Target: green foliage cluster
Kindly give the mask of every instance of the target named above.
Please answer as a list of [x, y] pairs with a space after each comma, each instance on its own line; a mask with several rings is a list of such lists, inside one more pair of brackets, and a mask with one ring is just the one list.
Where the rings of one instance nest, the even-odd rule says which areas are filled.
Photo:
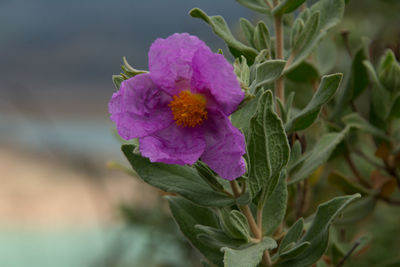
[[[327, 74], [333, 67], [321, 64], [321, 41], [342, 19], [346, 4], [344, 0], [320, 0], [308, 7], [305, 0], [236, 0], [241, 5], [274, 19], [271, 30], [263, 20], [254, 25], [242, 17], [239, 24], [245, 40], [239, 42], [221, 16], [210, 16], [196, 7], [189, 12], [191, 16], [202, 20], [209, 25], [216, 35], [223, 39], [234, 58], [235, 72], [246, 95], [245, 100], [231, 117], [232, 123], [244, 133], [246, 140], [246, 158], [248, 173], [232, 182], [221, 179], [201, 161], [192, 166], [182, 166], [151, 162], [139, 154], [135, 144], [122, 145], [122, 150], [137, 175], [148, 184], [175, 195], [167, 197], [172, 215], [180, 230], [190, 242], [205, 258], [204, 266], [248, 267], [263, 266], [297, 267], [318, 266], [342, 266], [352, 254], [362, 251], [371, 241], [366, 235], [345, 242], [340, 238], [342, 226], [358, 222], [373, 212], [378, 202], [400, 205], [394, 197], [400, 186], [400, 66], [393, 51], [387, 50], [376, 66], [369, 60], [368, 45], [362, 42], [354, 52], [350, 51], [352, 63], [346, 79], [339, 73]], [[310, 202], [310, 187], [325, 182], [343, 192], [344, 196], [337, 196], [319, 205]], [[126, 61], [121, 75], [112, 76], [117, 89], [123, 80], [143, 72], [133, 69]], [[302, 107], [296, 99], [303, 93], [298, 89], [306, 86], [312, 91], [312, 97]], [[358, 170], [359, 165], [355, 158], [367, 165], [368, 175]], [[368, 111], [360, 110], [355, 103], [360, 99]], [[314, 212], [308, 212], [310, 206], [318, 206]]]

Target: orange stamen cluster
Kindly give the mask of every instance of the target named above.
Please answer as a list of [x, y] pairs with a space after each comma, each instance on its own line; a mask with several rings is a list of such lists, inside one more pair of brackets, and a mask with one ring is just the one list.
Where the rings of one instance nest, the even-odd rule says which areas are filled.
[[203, 123], [203, 121], [207, 119], [206, 100], [202, 95], [198, 94], [193, 94], [188, 90], [184, 90], [186, 91], [182, 91], [177, 95], [173, 96], [173, 100], [168, 104], [173, 114], [173, 117], [177, 125], [184, 127], [194, 127]]

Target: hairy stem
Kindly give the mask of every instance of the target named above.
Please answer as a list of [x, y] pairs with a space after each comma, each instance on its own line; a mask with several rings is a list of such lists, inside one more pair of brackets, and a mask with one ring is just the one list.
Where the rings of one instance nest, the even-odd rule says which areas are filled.
[[[276, 39], [275, 54], [276, 52], [275, 58], [278, 59], [283, 59], [283, 24], [282, 15], [274, 15], [274, 23]], [[283, 76], [282, 76], [276, 80], [275, 85], [275, 90], [276, 96], [280, 99], [282, 103], [285, 103]], [[278, 0], [274, 0], [274, 6], [278, 6], [279, 2]]]
[[[256, 239], [260, 240], [262, 236], [260, 231], [248, 205], [240, 205], [239, 208], [241, 211], [245, 216], [248, 222], [252, 233]], [[230, 181], [230, 185], [233, 193], [236, 198], [240, 196], [241, 193], [240, 190], [239, 186], [236, 181]]]
[[[245, 216], [249, 224], [251, 232], [256, 239], [261, 240], [262, 238], [262, 209], [258, 209], [257, 214], [257, 224], [254, 218], [248, 205], [239, 206], [239, 208]], [[240, 188], [236, 181], [230, 181], [230, 185], [232, 189], [232, 191], [235, 197], [239, 197], [243, 192], [241, 192]], [[272, 263], [268, 250], [265, 250], [264, 253], [262, 261], [262, 265], [268, 267], [272, 266]]]

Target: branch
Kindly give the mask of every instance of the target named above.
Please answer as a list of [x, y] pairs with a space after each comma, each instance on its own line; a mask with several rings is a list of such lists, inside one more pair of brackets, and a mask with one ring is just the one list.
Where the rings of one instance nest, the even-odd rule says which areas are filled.
[[360, 240], [357, 240], [352, 247], [340, 261], [335, 267], [340, 267], [344, 265], [342, 264], [344, 264], [347, 259], [348, 261], [348, 259], [354, 251], [360, 244]]
[[359, 182], [364, 186], [368, 188], [371, 188], [371, 186], [361, 175], [354, 164], [349, 154], [345, 154], [345, 158], [351, 170]]

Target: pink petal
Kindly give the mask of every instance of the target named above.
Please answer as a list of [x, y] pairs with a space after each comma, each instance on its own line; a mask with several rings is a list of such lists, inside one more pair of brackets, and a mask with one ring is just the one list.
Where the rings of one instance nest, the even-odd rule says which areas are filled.
[[109, 103], [109, 111], [111, 115], [111, 119], [116, 123], [118, 132], [122, 138], [127, 140], [140, 137], [146, 136], [169, 126], [173, 121], [173, 117], [170, 108], [167, 106], [171, 99], [172, 98], [156, 87], [151, 80], [149, 74], [141, 74], [124, 81], [121, 85], [120, 90], [113, 94], [112, 98]]
[[139, 148], [142, 155], [149, 158], [153, 162], [161, 162], [169, 164], [178, 164], [182, 165], [187, 164], [192, 164], [198, 160], [205, 148], [205, 143], [203, 135], [200, 127], [192, 128], [184, 128], [173, 123], [169, 127], [149, 136], [139, 139]]
[[215, 100], [219, 110], [222, 110], [226, 115], [230, 115], [237, 107], [244, 98], [244, 92], [241, 90], [240, 85], [234, 73], [232, 65], [225, 59], [223, 55], [213, 53], [208, 49], [199, 49], [193, 57], [193, 74], [191, 84], [192, 89], [207, 94], [211, 94]]
[[151, 46], [148, 55], [149, 57], [149, 68], [151, 77], [154, 83], [171, 95], [175, 95], [179, 93], [179, 91], [189, 89], [191, 76], [192, 76], [192, 58], [196, 51], [201, 48], [207, 50], [209, 50], [205, 43], [196, 37], [185, 33], [180, 34], [176, 33], [165, 39], [158, 38]]
[[228, 118], [221, 112], [214, 112], [209, 114], [209, 118], [203, 125], [206, 144], [205, 151], [201, 157], [201, 160], [206, 163], [212, 169], [221, 177], [228, 180], [233, 180], [243, 175], [246, 171], [245, 163], [242, 156], [245, 154], [245, 140], [243, 134], [236, 128], [232, 124]]

